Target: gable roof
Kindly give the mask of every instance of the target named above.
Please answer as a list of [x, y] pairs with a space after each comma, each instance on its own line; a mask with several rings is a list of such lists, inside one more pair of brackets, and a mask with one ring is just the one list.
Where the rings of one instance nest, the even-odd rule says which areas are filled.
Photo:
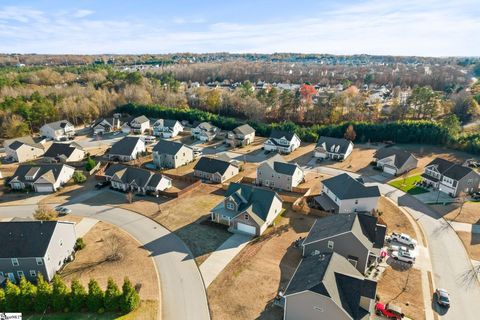
[[47, 251], [48, 246], [56, 228], [60, 224], [73, 224], [69, 222], [51, 221], [12, 221], [8, 222], [0, 222], [0, 237], [2, 240], [2, 244], [0, 247], [0, 258], [11, 258], [44, 257]]
[[67, 120], [61, 120], [59, 121], [53, 122], [45, 124], [45, 126], [47, 126], [55, 130], [64, 129], [67, 125], [70, 126], [74, 126]]
[[246, 124], [242, 124], [244, 125], [239, 126], [234, 129], [233, 130], [234, 133], [246, 135], [250, 134], [255, 132], [255, 128], [254, 130], [250, 125]]
[[306, 257], [302, 259], [285, 292], [285, 296], [306, 291], [311, 291], [330, 298], [354, 319], [361, 319], [369, 313], [360, 307], [360, 300], [362, 296], [371, 299], [375, 299], [376, 287], [376, 282], [367, 279], [359, 273], [347, 259], [335, 253], [322, 253], [322, 254]]
[[425, 167], [431, 166], [435, 166], [439, 173], [449, 178], [456, 180], [460, 180], [467, 175], [472, 172], [476, 172], [472, 169], [468, 167], [458, 164], [442, 158], [436, 158]]
[[270, 138], [273, 139], [280, 139], [284, 137], [286, 140], [291, 141], [295, 135], [295, 133], [286, 131], [278, 130], [275, 129], [271, 131]]
[[281, 174], [292, 176], [297, 168], [301, 168], [295, 163], [290, 163], [286, 162], [284, 158], [281, 155], [277, 154], [276, 155], [269, 159], [264, 162], [272, 169], [272, 170]]
[[178, 120], [166, 119], [157, 119], [154, 124], [153, 126], [156, 127], [165, 127], [172, 128], [179, 122]]
[[128, 166], [120, 164], [114, 164], [109, 167], [105, 172], [106, 176], [112, 177], [112, 179], [119, 180], [123, 183], [128, 184], [133, 184], [143, 188], [149, 186], [156, 187], [163, 177], [167, 178], [161, 174], [153, 172], [148, 170], [135, 167]]
[[134, 121], [140, 123], [149, 122], [150, 120], [146, 116], [142, 115], [137, 117], [136, 117], [130, 120], [132, 121], [128, 122], [130, 123]]
[[183, 146], [190, 148], [179, 142], [164, 140], [165, 139], [160, 139], [154, 147], [152, 152], [157, 152], [161, 154], [176, 155]]
[[217, 158], [206, 157], [202, 157], [197, 163], [194, 168], [194, 170], [196, 170], [213, 174], [218, 172], [219, 174], [223, 175], [231, 165], [237, 167], [236, 165], [228, 161]]
[[322, 147], [325, 151], [335, 153], [343, 154], [345, 153], [352, 142], [346, 139], [342, 138], [338, 138], [323, 136], [321, 136], [318, 141], [316, 147], [318, 148]]
[[[52, 183], [56, 182], [64, 167], [74, 168], [69, 166], [65, 164], [20, 164], [11, 178], [10, 182], [17, 180], [23, 182], [34, 182], [41, 177]], [[34, 180], [26, 180], [25, 176], [30, 175], [35, 174]]]
[[49, 157], [54, 158], [60, 156], [64, 156], [67, 158], [71, 156], [73, 152], [77, 149], [84, 150], [81, 146], [76, 143], [60, 143], [56, 142], [51, 145], [49, 149], [45, 152], [44, 157]]
[[394, 156], [393, 157], [393, 163], [394, 165], [397, 169], [402, 167], [407, 161], [410, 157], [414, 157], [415, 158], [412, 153], [408, 152], [405, 150], [393, 147], [385, 147], [376, 151], [374, 157], [379, 160]]
[[208, 122], [201, 122], [203, 123], [199, 123], [195, 128], [197, 128], [206, 131], [213, 131], [217, 129], [217, 127]]
[[345, 173], [333, 177], [322, 181], [323, 185], [327, 187], [331, 191], [341, 200], [361, 198], [376, 197], [380, 197], [380, 192], [378, 186], [370, 186], [368, 187], [358, 180], [353, 178], [349, 175]]
[[275, 191], [270, 190], [239, 183], [230, 183], [225, 195], [225, 198], [232, 197], [238, 206], [238, 212], [247, 212], [251, 215], [255, 215], [260, 220], [256, 222], [262, 225], [266, 221], [268, 214], [275, 198], [281, 199]]
[[37, 143], [33, 137], [29, 136], [23, 136], [25, 137], [20, 137], [7, 140], [4, 142], [4, 146], [6, 146], [13, 150], [16, 150], [23, 145], [27, 145], [33, 147], [41, 149], [44, 149], [44, 147], [41, 143]]
[[143, 141], [140, 137], [130, 136], [126, 136], [114, 144], [112, 146], [109, 152], [109, 154], [118, 155], [123, 155], [128, 156], [132, 155], [138, 142]]

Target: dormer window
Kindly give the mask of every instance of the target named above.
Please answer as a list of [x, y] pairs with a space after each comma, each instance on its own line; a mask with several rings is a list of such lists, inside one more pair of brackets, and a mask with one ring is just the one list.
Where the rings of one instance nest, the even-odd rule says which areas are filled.
[[235, 207], [233, 203], [231, 202], [227, 202], [226, 205], [227, 209], [231, 210], [235, 210]]

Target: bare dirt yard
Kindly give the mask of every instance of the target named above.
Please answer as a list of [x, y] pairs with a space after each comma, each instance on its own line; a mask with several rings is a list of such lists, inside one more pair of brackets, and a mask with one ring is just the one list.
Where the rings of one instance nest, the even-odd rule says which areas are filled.
[[456, 232], [463, 243], [471, 259], [478, 260], [480, 261], [480, 234], [467, 232]]
[[410, 221], [400, 209], [393, 203], [384, 197], [382, 196], [379, 200], [377, 208], [381, 213], [380, 219], [384, 221], [387, 226], [387, 233], [396, 232], [402, 233], [406, 233], [414, 237], [416, 236], [415, 230]]
[[240, 147], [232, 148], [230, 151], [241, 154], [247, 154], [253, 152], [262, 148], [264, 143], [267, 139], [268, 138], [260, 137], [255, 137], [254, 141], [253, 143], [249, 145], [244, 147]]
[[316, 144], [312, 143], [302, 143], [300, 147], [291, 153], [290, 154], [284, 155], [285, 160], [293, 163], [297, 163], [300, 165], [305, 165], [312, 159], [313, 155], [313, 151], [315, 148]]
[[355, 144], [353, 151], [347, 159], [341, 162], [324, 162], [329, 166], [335, 168], [353, 172], [359, 172], [373, 174], [378, 174], [378, 171], [373, 171], [370, 166], [373, 156], [377, 150], [381, 146], [369, 144]]
[[465, 202], [462, 209], [460, 203], [454, 203], [446, 205], [432, 205], [433, 208], [438, 212], [442, 214], [445, 219], [452, 221], [467, 223], [472, 224], [480, 224], [480, 202]]
[[182, 166], [178, 168], [166, 170], [165, 169], [164, 173], [169, 174], [180, 176], [191, 175], [193, 174], [193, 169], [198, 161], [198, 159], [197, 159], [192, 162], [186, 165]]
[[[212, 319], [282, 319], [283, 309], [272, 305], [272, 301], [276, 296], [279, 289], [285, 289], [295, 270], [301, 258], [301, 252], [292, 246], [293, 242], [301, 236], [306, 236], [315, 219], [314, 217], [299, 214], [287, 209], [281, 218], [277, 220], [276, 226], [266, 231], [266, 233], [246, 246], [222, 272], [208, 288], [207, 292], [211, 309]], [[250, 288], [247, 294], [238, 288]]]
[[[86, 247], [76, 253], [75, 260], [67, 265], [60, 273], [61, 277], [69, 284], [74, 278], [78, 278], [85, 287], [91, 278], [96, 279], [102, 288], [106, 287], [108, 278], [112, 277], [120, 287], [123, 282], [124, 277], [128, 276], [131, 281], [134, 285], [140, 286], [140, 296], [142, 300], [159, 300], [159, 288], [156, 270], [153, 262], [148, 251], [142, 248], [138, 242], [128, 234], [118, 228], [103, 222], [99, 222], [83, 237]], [[109, 259], [109, 255], [118, 254], [118, 260], [113, 259]], [[131, 266], [143, 266], [140, 268], [135, 268]]]

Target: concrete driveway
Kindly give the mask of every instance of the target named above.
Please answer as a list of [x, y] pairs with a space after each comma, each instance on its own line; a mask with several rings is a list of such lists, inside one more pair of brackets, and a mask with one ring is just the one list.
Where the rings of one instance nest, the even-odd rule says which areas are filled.
[[[73, 214], [85, 217], [89, 217], [115, 225], [129, 233], [141, 243], [145, 249], [149, 250], [156, 266], [161, 290], [161, 307], [162, 313], [158, 318], [171, 320], [178, 319], [198, 319], [205, 320], [210, 318], [205, 288], [201, 275], [190, 251], [180, 239], [156, 222], [145, 217], [127, 210], [105, 206], [92, 206], [81, 204], [65, 205], [72, 210]], [[9, 217], [30, 217], [36, 208], [35, 204], [26, 206], [0, 207], [0, 218]], [[132, 266], [132, 268], [141, 268], [141, 266]]]
[[[402, 206], [417, 222], [423, 230], [428, 244], [428, 248], [433, 271], [433, 278], [434, 286], [447, 289], [451, 293], [452, 305], [449, 310], [438, 309], [435, 303], [432, 303], [432, 307], [442, 319], [459, 319], [472, 320], [480, 318], [475, 307], [480, 299], [480, 288], [478, 279], [473, 273], [473, 266], [461, 241], [451, 226], [433, 209], [414, 197], [389, 185], [371, 181], [368, 185], [377, 185], [382, 194], [394, 201], [398, 206]], [[331, 175], [337, 175], [343, 173], [348, 173], [355, 177], [360, 175], [332, 168], [320, 167], [320, 172]], [[368, 177], [364, 178], [368, 182]]]

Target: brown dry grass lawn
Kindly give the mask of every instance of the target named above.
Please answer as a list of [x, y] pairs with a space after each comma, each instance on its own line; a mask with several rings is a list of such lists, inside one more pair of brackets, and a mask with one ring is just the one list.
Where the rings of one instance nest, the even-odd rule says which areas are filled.
[[268, 138], [262, 137], [255, 137], [254, 142], [251, 144], [247, 146], [243, 147], [232, 148], [230, 151], [235, 152], [241, 154], [245, 154], [253, 152], [262, 148], [264, 143], [267, 139]]
[[182, 176], [190, 174], [193, 174], [193, 169], [198, 161], [200, 159], [197, 159], [192, 162], [186, 165], [182, 166], [178, 168], [166, 170], [165, 169], [164, 173], [175, 175]]
[[380, 217], [387, 225], [387, 233], [395, 232], [406, 233], [412, 236], [412, 237], [416, 237], [415, 230], [410, 221], [400, 209], [394, 204], [386, 198], [382, 196], [379, 200], [377, 208], [383, 213]]
[[421, 274], [420, 270], [411, 268], [406, 271], [397, 271], [389, 267], [383, 274], [377, 286], [377, 293], [379, 296], [381, 302], [386, 303], [390, 302], [401, 307], [404, 314], [416, 320], [421, 320], [425, 319], [421, 280]]
[[306, 236], [315, 218], [295, 213], [288, 209], [283, 217], [279, 219], [275, 228], [270, 229], [261, 237], [247, 245], [222, 272], [207, 289], [212, 319], [282, 319], [283, 309], [271, 306], [272, 299], [277, 295], [279, 288], [285, 288], [293, 274], [301, 258], [301, 252], [290, 245], [300, 236]]
[[449, 220], [454, 221], [472, 224], [480, 224], [480, 202], [465, 202], [460, 212], [460, 203], [455, 203], [444, 206], [442, 205], [433, 205], [436, 211], [441, 213], [444, 217], [444, 218]]
[[285, 160], [294, 163], [296, 162], [300, 165], [304, 165], [308, 163], [312, 158], [313, 154], [313, 150], [315, 149], [316, 144], [314, 143], [302, 143], [300, 147], [291, 153], [286, 155], [284, 155]]
[[458, 235], [462, 241], [471, 259], [478, 260], [480, 260], [480, 234], [476, 234], [467, 232], [457, 232]]
[[[60, 273], [63, 279], [69, 284], [73, 278], [77, 278], [86, 286], [91, 278], [96, 279], [99, 283], [101, 287], [106, 288], [108, 277], [112, 277], [120, 287], [123, 282], [124, 277], [127, 275], [133, 284], [141, 284], [140, 295], [143, 300], [159, 300], [159, 289], [156, 269], [148, 251], [142, 248], [138, 242], [127, 233], [118, 228], [103, 222], [98, 222], [83, 238], [86, 244], [85, 248], [77, 252], [75, 260], [67, 265]], [[120, 245], [122, 257], [119, 261], [110, 262], [105, 259], [111, 250], [106, 244], [105, 239], [112, 234], [118, 237]]]
[[348, 158], [342, 162], [330, 162], [329, 166], [335, 168], [349, 171], [354, 172], [358, 172], [362, 170], [368, 170], [374, 154], [379, 147], [371, 145], [364, 144], [360, 145], [356, 143], [352, 152]]

